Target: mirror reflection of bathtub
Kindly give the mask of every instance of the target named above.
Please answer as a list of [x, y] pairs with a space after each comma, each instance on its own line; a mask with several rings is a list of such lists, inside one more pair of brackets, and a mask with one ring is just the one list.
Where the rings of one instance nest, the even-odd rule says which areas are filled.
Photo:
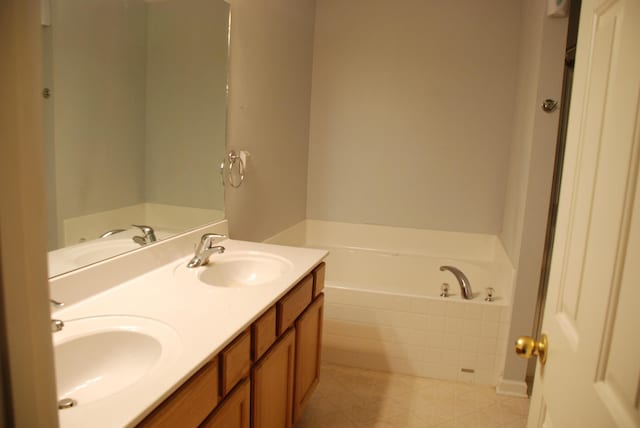
[[[83, 242], [54, 250], [48, 252], [48, 260], [49, 276], [53, 277], [133, 250], [141, 248], [141, 245], [135, 242], [133, 238], [141, 235], [140, 230], [133, 227], [103, 238]], [[161, 240], [173, 236], [175, 232], [160, 229], [155, 231], [156, 239]]]
[[140, 0], [57, 0], [51, 3], [51, 21], [42, 27], [44, 51], [44, 86], [51, 92], [44, 100], [49, 260], [54, 260], [49, 277], [140, 247], [118, 236], [109, 240], [99, 239], [100, 234], [113, 229], [127, 229], [133, 224], [148, 224], [166, 237], [224, 218], [223, 188], [216, 168], [225, 153], [228, 55], [229, 4], [223, 0], [170, 0], [159, 2]]

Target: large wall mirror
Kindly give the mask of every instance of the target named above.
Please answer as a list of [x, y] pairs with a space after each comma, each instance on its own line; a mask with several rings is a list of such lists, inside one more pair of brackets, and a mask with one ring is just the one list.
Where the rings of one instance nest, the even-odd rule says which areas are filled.
[[[224, 190], [218, 168], [225, 152], [229, 31], [229, 5], [223, 0], [47, 0], [51, 12], [43, 17], [44, 69], [44, 95], [49, 261], [49, 277], [54, 276], [154, 242], [153, 234], [157, 240], [224, 218]], [[131, 225], [146, 225], [154, 230], [147, 233]]]

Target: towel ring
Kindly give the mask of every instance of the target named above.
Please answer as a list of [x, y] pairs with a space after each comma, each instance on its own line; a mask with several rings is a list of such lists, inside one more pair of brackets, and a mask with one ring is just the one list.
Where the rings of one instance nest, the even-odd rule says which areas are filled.
[[[245, 175], [245, 167], [243, 159], [233, 150], [227, 154], [227, 169], [226, 173], [227, 181], [233, 188], [237, 188], [241, 186], [244, 181]], [[233, 172], [236, 165], [238, 173], [239, 180], [234, 180], [234, 176]]]

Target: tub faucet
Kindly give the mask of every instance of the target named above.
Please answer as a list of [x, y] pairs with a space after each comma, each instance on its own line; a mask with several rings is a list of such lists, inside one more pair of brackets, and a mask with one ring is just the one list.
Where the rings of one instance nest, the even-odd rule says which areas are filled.
[[121, 232], [125, 231], [125, 229], [112, 229], [100, 235], [99, 238], [105, 238]]
[[157, 241], [153, 228], [149, 226], [145, 225], [138, 225], [132, 224], [132, 226], [139, 228], [145, 236], [135, 236], [132, 238], [134, 242], [142, 246]]
[[194, 257], [188, 262], [187, 267], [190, 268], [194, 268], [206, 265], [210, 256], [215, 253], [224, 253], [226, 247], [220, 246], [214, 246], [214, 240], [226, 238], [226, 236], [224, 235], [212, 233], [208, 233], [203, 235], [195, 251]]
[[473, 295], [470, 283], [468, 279], [464, 273], [459, 269], [453, 266], [444, 265], [439, 267], [440, 271], [449, 271], [455, 276], [459, 283], [461, 290], [462, 295], [464, 299], [472, 299]]

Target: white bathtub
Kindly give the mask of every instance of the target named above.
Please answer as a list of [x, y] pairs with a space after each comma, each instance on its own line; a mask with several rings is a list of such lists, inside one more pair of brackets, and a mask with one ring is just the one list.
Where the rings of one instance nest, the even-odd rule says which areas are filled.
[[[270, 239], [270, 243], [307, 246], [328, 249], [323, 359], [328, 362], [364, 368], [396, 372], [419, 376], [496, 385], [503, 370], [511, 308], [511, 290], [513, 283], [513, 269], [498, 239], [489, 235], [467, 234], [306, 220]], [[466, 273], [474, 293], [473, 300], [463, 300], [457, 280], [451, 273], [438, 270], [441, 265], [454, 265]], [[489, 303], [484, 300], [486, 287], [495, 288], [495, 300]], [[442, 282], [449, 283], [450, 298], [439, 297]]]

